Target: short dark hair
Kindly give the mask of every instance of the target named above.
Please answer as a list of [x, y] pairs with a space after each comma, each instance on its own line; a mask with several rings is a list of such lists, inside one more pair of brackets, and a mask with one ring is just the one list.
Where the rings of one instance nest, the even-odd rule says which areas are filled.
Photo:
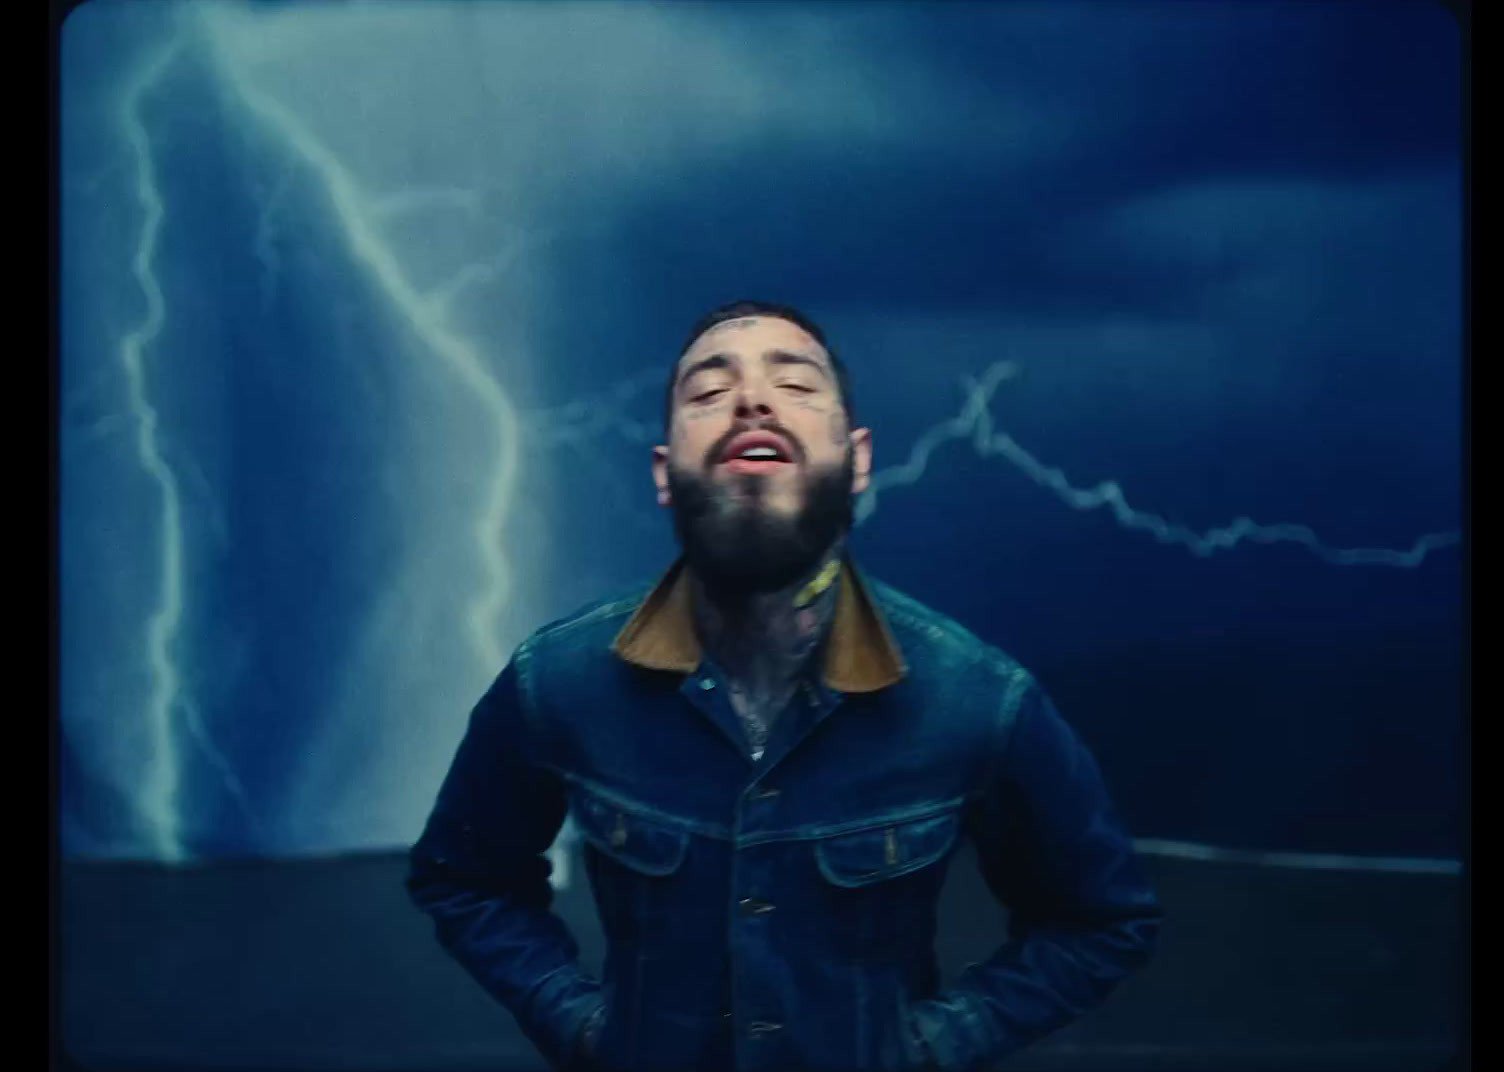
[[716, 325], [727, 321], [751, 317], [772, 317], [786, 320], [801, 328], [821, 345], [828, 355], [835, 378], [839, 396], [849, 427], [855, 427], [855, 418], [849, 379], [845, 365], [812, 319], [792, 307], [775, 303], [751, 300], [740, 300], [717, 308], [702, 316], [692, 327], [674, 362], [665, 397], [664, 420], [665, 436], [671, 426], [679, 360], [700, 337]]

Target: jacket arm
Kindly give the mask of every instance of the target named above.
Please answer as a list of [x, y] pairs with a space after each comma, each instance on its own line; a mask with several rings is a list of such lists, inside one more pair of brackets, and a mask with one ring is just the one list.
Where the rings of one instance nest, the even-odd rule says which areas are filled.
[[472, 711], [467, 729], [421, 836], [411, 850], [405, 886], [413, 902], [433, 919], [440, 945], [516, 1019], [523, 1033], [556, 1068], [570, 1063], [580, 1028], [600, 1004], [599, 983], [585, 974], [578, 963], [578, 947], [562, 920], [551, 911], [550, 865], [545, 855], [561, 828], [567, 809], [566, 794], [558, 776], [536, 764], [529, 730], [526, 679], [527, 644], [523, 645]]
[[1147, 962], [1156, 945], [1163, 914], [1156, 895], [1141, 875], [1132, 841], [1116, 815], [1094, 758], [1031, 677], [1020, 672], [1004, 702], [995, 768], [966, 818], [982, 873], [994, 895], [1010, 909], [1010, 940], [984, 962], [971, 965], [938, 999], [915, 1004], [915, 1026], [936, 1065], [945, 1072], [978, 1068], [1004, 1057], [1075, 1020], [1100, 1002], [1128, 975]]

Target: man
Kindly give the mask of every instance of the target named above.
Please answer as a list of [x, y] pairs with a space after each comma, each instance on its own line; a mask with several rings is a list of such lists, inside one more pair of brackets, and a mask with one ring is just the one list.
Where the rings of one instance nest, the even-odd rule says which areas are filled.
[[[792, 308], [741, 302], [713, 312], [695, 326], [669, 381], [665, 440], [652, 459], [659, 503], [671, 508], [683, 556], [648, 594], [593, 605], [528, 637], [479, 703], [412, 859], [408, 891], [436, 923], [439, 942], [505, 1007], [552, 1065], [574, 1069], [977, 1069], [1076, 1019], [1151, 955], [1161, 916], [1091, 757], [1028, 672], [951, 621], [857, 571], [844, 548], [854, 499], [870, 482], [872, 434], [853, 425], [847, 372], [815, 325]], [[963, 836], [972, 840], [989, 887], [1010, 910], [1010, 942], [941, 990], [933, 950], [935, 908], [948, 863]], [[551, 911], [546, 852], [568, 813], [576, 823], [608, 946], [602, 981], [582, 971], [571, 935]]]

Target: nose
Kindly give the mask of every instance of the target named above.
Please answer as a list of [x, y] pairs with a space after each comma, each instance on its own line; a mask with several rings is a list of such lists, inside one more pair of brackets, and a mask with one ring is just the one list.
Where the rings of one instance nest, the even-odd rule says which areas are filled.
[[765, 387], [756, 382], [743, 382], [736, 395], [735, 417], [740, 420], [761, 420], [773, 416], [773, 410], [769, 404]]

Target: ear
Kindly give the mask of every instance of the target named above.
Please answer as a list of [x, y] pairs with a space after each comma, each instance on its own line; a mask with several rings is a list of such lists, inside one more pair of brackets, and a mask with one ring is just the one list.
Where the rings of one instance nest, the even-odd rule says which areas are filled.
[[872, 456], [872, 438], [870, 428], [854, 429], [849, 435], [853, 457], [853, 471], [852, 494], [860, 494], [867, 490], [870, 483]]
[[671, 502], [668, 474], [669, 447], [662, 445], [653, 447], [653, 459], [652, 466], [654, 481], [657, 487], [657, 502], [663, 506], [669, 506]]

